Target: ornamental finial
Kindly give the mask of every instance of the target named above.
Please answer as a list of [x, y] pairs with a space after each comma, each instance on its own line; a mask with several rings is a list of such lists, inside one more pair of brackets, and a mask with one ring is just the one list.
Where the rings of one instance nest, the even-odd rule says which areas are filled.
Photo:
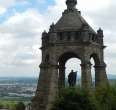
[[66, 0], [67, 9], [71, 10], [75, 9], [77, 2], [77, 0]]

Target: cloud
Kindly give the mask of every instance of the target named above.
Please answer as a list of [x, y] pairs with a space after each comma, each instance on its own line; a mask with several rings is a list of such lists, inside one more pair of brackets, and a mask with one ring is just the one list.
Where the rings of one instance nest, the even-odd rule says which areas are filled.
[[16, 0], [0, 0], [0, 15], [6, 12], [9, 7], [13, 5], [14, 5], [15, 1]]
[[79, 6], [79, 9], [83, 10], [81, 11], [86, 11], [86, 12], [90, 11], [91, 12], [96, 11], [100, 11], [107, 8], [108, 6], [109, 8], [109, 6], [112, 2], [112, 0], [101, 0], [103, 1], [99, 0], [78, 0], [78, 2], [77, 9]]
[[7, 8], [10, 6], [14, 4], [15, 0], [0, 0], [0, 6]]
[[[15, 71], [22, 67], [23, 70], [24, 66], [26, 68], [30, 67], [30, 65], [32, 66], [31, 69], [33, 69], [33, 66], [36, 65], [38, 69], [38, 65], [40, 62], [40, 57], [41, 55], [38, 56], [38, 53], [40, 53], [38, 48], [40, 47], [41, 41], [40, 42], [41, 35], [40, 37], [41, 33], [40, 32], [44, 29], [41, 27], [43, 22], [42, 16], [40, 15], [35, 11], [30, 9], [23, 13], [17, 13], [13, 16], [8, 19], [7, 21], [0, 25], [0, 36], [1, 34], [0, 41], [0, 56], [1, 64], [0, 68], [2, 68], [2, 72], [0, 71], [1, 74], [3, 71], [4, 70], [6, 72], [5, 68], [9, 66], [9, 68], [8, 68], [10, 72], [9, 73], [13, 72], [11, 70], [14, 68]], [[20, 72], [22, 71], [20, 70], [21, 71], [17, 71], [17, 73], [21, 72], [22, 74], [22, 76], [25, 71]], [[32, 72], [28, 70], [27, 68], [26, 72], [28, 73], [29, 71], [30, 73]]]
[[37, 0], [38, 4], [42, 4], [41, 5], [46, 3], [48, 1], [44, 0]]
[[5, 11], [6, 13], [6, 9], [2, 7], [0, 7], [0, 15], [4, 13]]
[[[40, 64], [41, 60], [41, 51], [38, 49], [41, 45], [41, 34], [44, 30], [48, 31], [49, 27], [49, 25], [53, 23], [51, 22], [56, 22], [62, 15], [63, 10], [66, 8], [65, 1], [66, 0], [55, 0], [55, 4], [53, 5], [48, 6], [48, 8], [44, 13], [38, 12], [38, 9], [34, 8], [27, 9], [27, 10], [21, 13], [15, 12], [15, 14], [9, 18], [4, 22], [0, 25], [0, 74], [5, 73], [11, 75], [28, 75], [32, 76], [36, 75], [37, 76], [39, 72], [38, 65]], [[104, 30], [105, 38], [104, 36], [105, 42], [105, 44], [109, 46], [105, 49], [105, 58], [108, 64], [108, 73], [115, 73], [116, 71], [115, 67], [116, 63], [115, 52], [116, 33], [115, 31], [116, 29], [115, 24], [116, 26], [115, 18], [116, 20], [115, 11], [115, 1], [111, 0], [82, 0], [78, 0], [78, 4], [77, 8], [82, 11], [82, 15], [96, 31], [101, 26]], [[0, 1], [0, 6], [3, 6], [6, 10], [9, 6], [13, 5], [16, 0], [5, 0], [1, 2]], [[26, 0], [21, 0], [21, 2], [26, 2]], [[2, 10], [0, 13], [3, 13]], [[1, 3], [3, 4], [5, 5], [1, 5]], [[16, 73], [18, 74], [13, 74]]]

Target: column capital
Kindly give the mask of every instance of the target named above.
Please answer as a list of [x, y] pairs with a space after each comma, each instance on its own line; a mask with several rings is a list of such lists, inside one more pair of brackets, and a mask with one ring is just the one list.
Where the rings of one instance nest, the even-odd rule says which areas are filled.
[[85, 62], [81, 64], [80, 63], [81, 67], [88, 66], [92, 66], [91, 62]]
[[105, 64], [95, 65], [94, 68], [106, 68], [107, 65], [104, 63]]

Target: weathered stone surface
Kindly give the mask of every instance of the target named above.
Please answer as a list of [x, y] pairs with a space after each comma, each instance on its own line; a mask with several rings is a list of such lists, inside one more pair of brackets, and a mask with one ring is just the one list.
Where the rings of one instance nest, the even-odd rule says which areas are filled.
[[47, 32], [43, 32], [42, 37], [42, 48], [41, 46], [42, 54], [42, 62], [40, 65], [40, 74], [37, 89], [36, 94], [32, 101], [32, 109], [35, 110], [50, 110], [52, 103], [59, 92], [61, 88], [65, 87], [65, 64], [67, 60], [74, 57], [80, 59], [81, 61], [82, 81], [82, 87], [85, 87], [89, 89], [92, 87], [91, 66], [90, 59], [93, 58], [95, 62], [95, 85], [97, 86], [103, 83], [104, 83], [108, 82], [106, 72], [106, 66], [104, 62], [104, 52], [103, 52], [105, 45], [104, 47], [103, 40], [103, 30], [99, 29], [96, 33], [89, 25], [84, 19], [81, 15], [80, 11], [78, 11], [75, 7], [78, 1], [74, 0], [66, 0], [67, 8], [63, 13], [63, 14], [61, 18], [56, 24], [52, 24], [48, 33]]

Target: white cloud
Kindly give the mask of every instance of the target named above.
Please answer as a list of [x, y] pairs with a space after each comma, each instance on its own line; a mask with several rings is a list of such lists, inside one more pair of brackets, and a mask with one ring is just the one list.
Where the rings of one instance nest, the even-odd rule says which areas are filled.
[[0, 15], [4, 13], [5, 11], [6, 13], [6, 9], [2, 7], [0, 7]]
[[[38, 49], [41, 45], [41, 34], [44, 30], [44, 29], [48, 30], [49, 26], [52, 22], [56, 22], [61, 16], [63, 11], [66, 7], [65, 2], [65, 0], [55, 0], [55, 5], [51, 6], [48, 7], [47, 11], [41, 14], [35, 9], [29, 9], [22, 13], [16, 13], [6, 21], [2, 24], [0, 26], [0, 62], [1, 60], [0, 67], [0, 73], [9, 73], [9, 75], [16, 73], [20, 73], [24, 74], [29, 73], [32, 75], [38, 73], [38, 65], [41, 61], [41, 51]], [[105, 43], [109, 46], [105, 51], [105, 58], [108, 64], [108, 72], [110, 73], [114, 73], [116, 72], [115, 65], [116, 58], [115, 57], [115, 48], [114, 48], [116, 40], [116, 36], [115, 38], [116, 32], [113, 31], [116, 29], [115, 24], [116, 26], [115, 20], [114, 7], [115, 9], [114, 1], [112, 0], [83, 0], [78, 0], [78, 9], [81, 9], [83, 15], [90, 24], [96, 29], [102, 26], [105, 30], [104, 32], [105, 34]], [[12, 5], [14, 5], [13, 4], [15, 0], [4, 0], [3, 6], [6, 8]], [[9, 1], [7, 3], [4, 1]], [[7, 70], [4, 69], [8, 68], [7, 69]]]
[[6, 8], [14, 4], [15, 0], [0, 0], [0, 6], [6, 7]]
[[[0, 71], [1, 74], [3, 72], [3, 68], [4, 68], [4, 72], [6, 72], [5, 68], [7, 67], [5, 66], [9, 66], [9, 71], [7, 72], [11, 73], [13, 68], [15, 71], [22, 67], [22, 69], [23, 70], [24, 70], [23, 68], [27, 68], [30, 67], [29, 65], [33, 66], [31, 67], [32, 71], [35, 64], [38, 70], [38, 65], [40, 62], [40, 56], [42, 55], [38, 55], [39, 49], [36, 48], [39, 48], [41, 43], [40, 38], [40, 32], [44, 29], [41, 27], [44, 21], [43, 20], [41, 15], [40, 15], [35, 11], [30, 9], [25, 12], [20, 14], [18, 13], [17, 13], [13, 16], [7, 20], [7, 21], [0, 25], [0, 52], [1, 58], [0, 56], [1, 64], [0, 68], [2, 68]], [[26, 69], [27, 74], [28, 72], [32, 72], [30, 70]], [[23, 74], [25, 71], [20, 71]], [[20, 72], [18, 71], [17, 71], [18, 74]], [[2, 72], [1, 71], [2, 69]]]
[[78, 2], [77, 9], [79, 6], [79, 9], [86, 11], [93, 11], [91, 12], [96, 11], [100, 11], [109, 7], [109, 6], [112, 2], [112, 0], [78, 0]]
[[9, 7], [13, 5], [14, 5], [15, 1], [16, 0], [0, 0], [0, 15], [6, 12]]

